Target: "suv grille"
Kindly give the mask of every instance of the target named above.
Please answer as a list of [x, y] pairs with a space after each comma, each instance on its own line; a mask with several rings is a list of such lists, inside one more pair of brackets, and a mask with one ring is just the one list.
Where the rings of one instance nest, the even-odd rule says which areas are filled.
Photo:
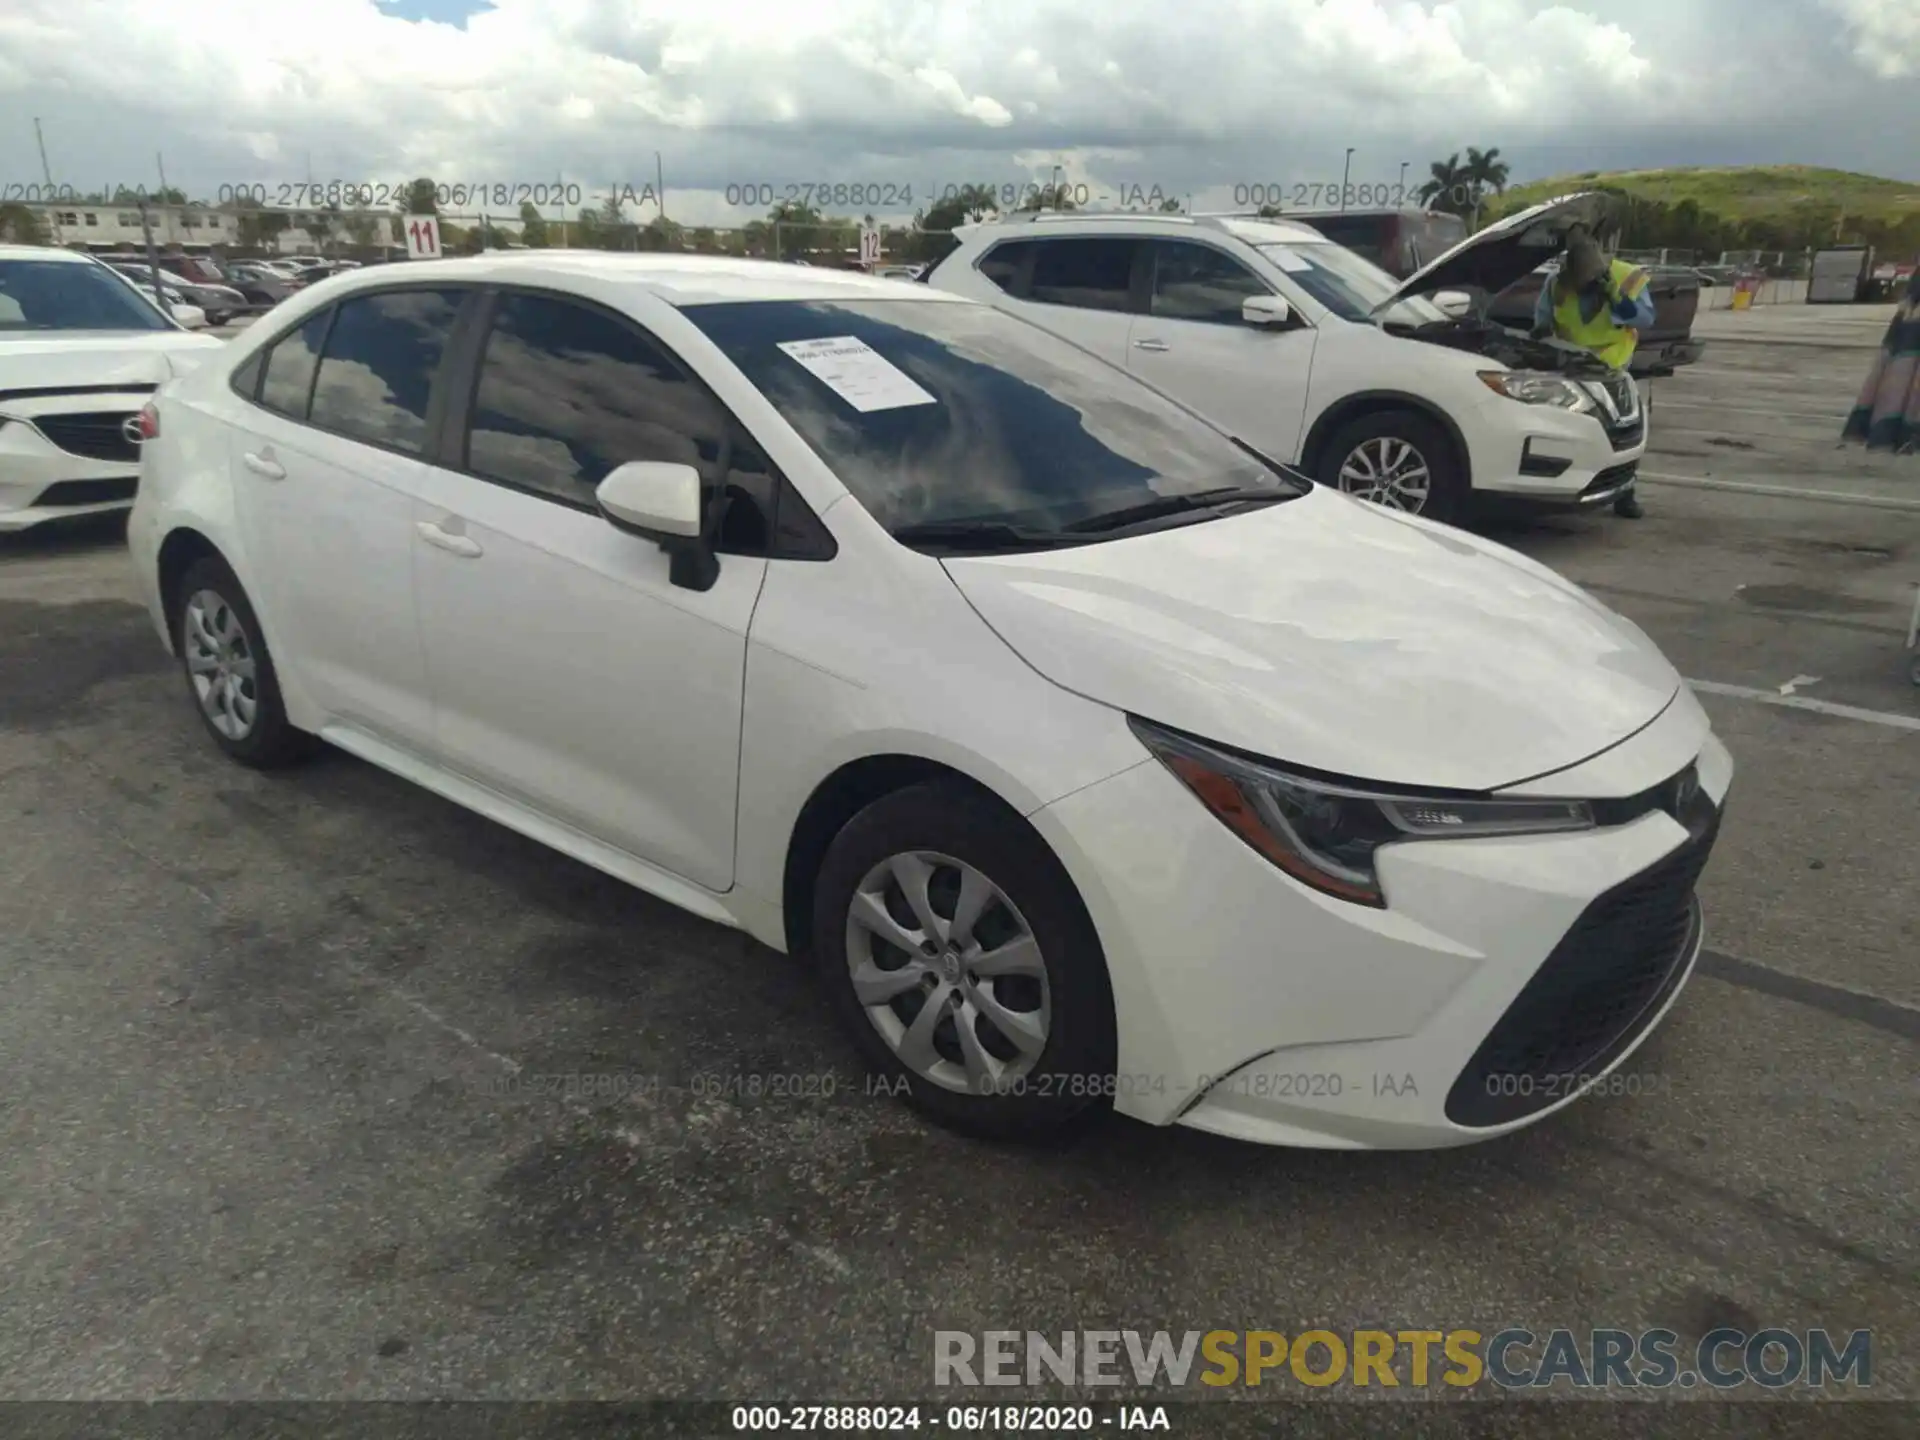
[[104, 461], [120, 461], [135, 465], [139, 459], [139, 447], [122, 434], [121, 425], [134, 412], [115, 411], [111, 412], [84, 412], [34, 416], [31, 423], [53, 444], [73, 455]]
[[1577, 1091], [1580, 1080], [1601, 1073], [1641, 1032], [1683, 979], [1700, 923], [1694, 890], [1717, 836], [1721, 814], [1696, 790], [1683, 807], [1689, 839], [1659, 862], [1595, 900], [1579, 918], [1487, 1036], [1449, 1091], [1445, 1114], [1457, 1125], [1480, 1127], [1499, 1125], [1547, 1108]]

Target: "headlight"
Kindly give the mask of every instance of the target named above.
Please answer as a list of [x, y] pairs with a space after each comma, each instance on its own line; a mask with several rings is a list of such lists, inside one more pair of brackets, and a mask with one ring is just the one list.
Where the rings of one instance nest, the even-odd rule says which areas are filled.
[[1481, 381], [1490, 389], [1509, 398], [1530, 404], [1548, 405], [1576, 412], [1586, 412], [1596, 409], [1595, 401], [1585, 389], [1558, 375], [1548, 372], [1517, 370], [1477, 371]]
[[1387, 905], [1374, 867], [1375, 854], [1382, 846], [1399, 841], [1539, 834], [1586, 830], [1596, 824], [1590, 804], [1579, 800], [1545, 800], [1400, 793], [1294, 774], [1130, 716], [1130, 727], [1148, 748], [1230, 830], [1290, 876], [1325, 893], [1355, 903], [1383, 908]]

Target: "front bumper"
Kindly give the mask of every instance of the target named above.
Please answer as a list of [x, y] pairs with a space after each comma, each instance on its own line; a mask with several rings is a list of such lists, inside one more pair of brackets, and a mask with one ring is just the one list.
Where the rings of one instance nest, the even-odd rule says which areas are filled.
[[1480, 442], [1473, 447], [1473, 489], [1478, 495], [1536, 505], [1584, 508], [1609, 502], [1634, 485], [1637, 465], [1647, 448], [1646, 408], [1636, 385], [1630, 397], [1631, 409], [1622, 414], [1577, 413], [1540, 405], [1525, 405], [1492, 395], [1480, 414]]
[[138, 461], [94, 459], [60, 449], [27, 420], [0, 421], [0, 531], [20, 531], [48, 521], [125, 510], [133, 503], [138, 484]]
[[[1581, 834], [1399, 844], [1379, 856], [1390, 908], [1379, 911], [1334, 900], [1290, 881], [1207, 812], [1154, 760], [1048, 806], [1032, 818], [1076, 880], [1107, 949], [1119, 1037], [1115, 1109], [1154, 1124], [1179, 1123], [1256, 1142], [1334, 1148], [1430, 1148], [1470, 1143], [1528, 1125], [1570, 1102], [1590, 1080], [1616, 1071], [1664, 1015], [1689, 977], [1702, 940], [1691, 888], [1710, 843], [1664, 812]], [[1565, 772], [1566, 794], [1631, 795], [1671, 776], [1673, 756], [1697, 756], [1700, 790], [1716, 815], [1731, 781], [1732, 761], [1688, 696], [1606, 761]], [[1657, 916], [1671, 927], [1612, 970], [1594, 964], [1595, 911], [1626, 905], [1662, 886], [1675, 909]], [[1607, 1005], [1594, 1033], [1547, 1034], [1551, 1024], [1575, 1027]]]

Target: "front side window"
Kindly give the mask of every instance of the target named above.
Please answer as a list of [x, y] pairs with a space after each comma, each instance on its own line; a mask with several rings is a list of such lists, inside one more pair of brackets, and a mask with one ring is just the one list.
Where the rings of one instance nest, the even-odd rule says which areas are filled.
[[770, 537], [776, 482], [772, 467], [716, 398], [633, 325], [598, 309], [551, 296], [511, 292], [499, 298], [482, 357], [466, 441], [466, 468], [474, 474], [583, 508], [593, 508], [598, 484], [621, 463], [644, 461], [688, 464], [699, 472], [710, 504], [715, 486], [725, 483], [728, 501], [718, 542], [723, 551], [764, 553]]
[[1242, 301], [1252, 296], [1271, 294], [1270, 289], [1237, 260], [1209, 246], [1186, 242], [1156, 242], [1151, 312], [1161, 318], [1237, 325], [1242, 323]]
[[1244, 491], [1279, 500], [1301, 489], [1180, 406], [1068, 342], [990, 306], [925, 300], [773, 301], [687, 306], [683, 310], [772, 403], [871, 514], [890, 531], [935, 524], [1000, 524], [1034, 532], [1058, 532], [1132, 508], [1209, 492]]
[[299, 328], [280, 339], [268, 351], [258, 398], [261, 405], [283, 415], [300, 420], [305, 420], [320, 351], [332, 313], [328, 308], [307, 319]]
[[1136, 242], [1127, 239], [1079, 238], [1038, 242], [1028, 298], [1045, 303], [1088, 309], [1123, 311], [1130, 309], [1131, 274]]
[[423, 453], [427, 438], [426, 418], [432, 386], [465, 291], [399, 290], [372, 293], [341, 302], [318, 367], [309, 414], [311, 423], [349, 437], [412, 454]]

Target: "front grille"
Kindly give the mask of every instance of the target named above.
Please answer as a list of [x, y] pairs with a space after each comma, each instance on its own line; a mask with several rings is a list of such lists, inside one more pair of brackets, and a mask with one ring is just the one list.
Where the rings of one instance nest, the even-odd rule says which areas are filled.
[[131, 501], [137, 494], [137, 476], [60, 481], [49, 487], [36, 498], [35, 505], [42, 507], [76, 506], [117, 501]]
[[121, 426], [133, 411], [67, 413], [32, 417], [32, 423], [53, 444], [73, 455], [99, 460], [138, 463], [139, 447], [122, 433]]
[[1577, 1091], [1582, 1080], [1604, 1071], [1645, 1028], [1682, 979], [1699, 922], [1694, 890], [1717, 835], [1720, 812], [1697, 790], [1683, 810], [1690, 838], [1663, 860], [1597, 899], [1585, 910], [1490, 1032], [1448, 1092], [1446, 1115], [1456, 1124], [1475, 1127], [1500, 1125], [1547, 1108]]
[[1598, 472], [1581, 491], [1581, 498], [1603, 495], [1636, 478], [1638, 461], [1622, 465], [1609, 467]]

